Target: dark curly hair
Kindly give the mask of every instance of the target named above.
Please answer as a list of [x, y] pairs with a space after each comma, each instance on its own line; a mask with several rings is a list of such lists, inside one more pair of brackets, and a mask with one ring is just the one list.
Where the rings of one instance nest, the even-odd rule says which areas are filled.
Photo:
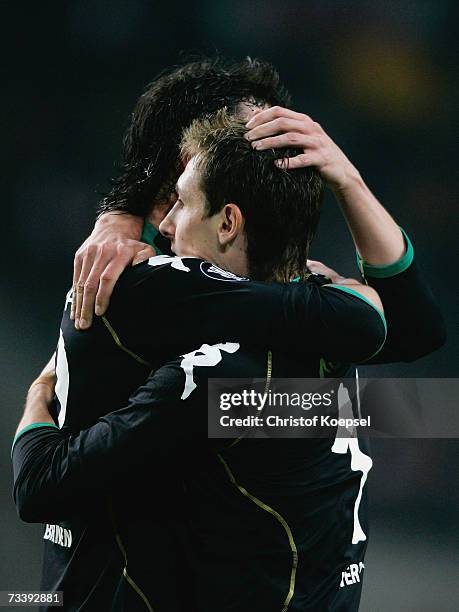
[[195, 119], [224, 107], [230, 112], [235, 112], [240, 102], [248, 101], [258, 105], [276, 105], [287, 106], [290, 100], [287, 91], [280, 82], [279, 75], [272, 65], [266, 62], [250, 58], [237, 62], [220, 57], [199, 59], [163, 72], [150, 84], [135, 106], [123, 143], [123, 152], [119, 175], [111, 181], [112, 188], [99, 205], [99, 213], [114, 211], [126, 212], [141, 216], [147, 215], [156, 201], [168, 196], [173, 190], [181, 169], [179, 146], [183, 131]]

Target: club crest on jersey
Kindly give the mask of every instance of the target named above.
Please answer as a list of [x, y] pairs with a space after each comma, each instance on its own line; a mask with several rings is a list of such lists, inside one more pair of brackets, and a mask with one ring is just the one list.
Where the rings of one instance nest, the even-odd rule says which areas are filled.
[[240, 277], [229, 271], [224, 270], [215, 265], [208, 262], [202, 262], [200, 265], [201, 272], [206, 276], [210, 278], [215, 280], [226, 281], [248, 281], [249, 279], [244, 277]]

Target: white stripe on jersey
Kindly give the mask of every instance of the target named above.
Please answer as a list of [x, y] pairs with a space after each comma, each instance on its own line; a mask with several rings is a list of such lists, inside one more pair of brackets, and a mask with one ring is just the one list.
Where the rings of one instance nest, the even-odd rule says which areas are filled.
[[55, 392], [59, 402], [60, 408], [58, 418], [59, 427], [62, 428], [65, 421], [68, 395], [69, 385], [69, 372], [64, 340], [62, 331], [61, 329], [57, 349], [56, 377], [57, 377]]

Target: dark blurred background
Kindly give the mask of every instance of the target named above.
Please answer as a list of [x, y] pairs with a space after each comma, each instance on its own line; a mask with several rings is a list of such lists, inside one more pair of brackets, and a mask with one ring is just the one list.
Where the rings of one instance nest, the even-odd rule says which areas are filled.
[[[142, 89], [162, 68], [181, 61], [181, 50], [211, 54], [216, 51], [239, 59], [247, 55], [273, 61], [294, 97], [294, 108], [313, 116], [343, 148], [380, 199], [412, 237], [417, 256], [441, 305], [448, 325], [448, 344], [436, 353], [413, 364], [400, 364], [363, 371], [366, 376], [457, 377], [456, 274], [457, 251], [455, 146], [457, 71], [455, 62], [457, 2], [444, 0], [284, 0], [202, 0], [198, 3], [155, 2], [144, 0], [82, 0], [72, 2], [3, 4], [1, 10], [4, 73], [1, 102], [3, 121], [2, 137], [4, 257], [0, 297], [3, 317], [1, 336], [2, 411], [5, 417], [0, 436], [2, 465], [0, 511], [1, 589], [38, 589], [41, 554], [41, 528], [19, 523], [12, 503], [9, 449], [26, 390], [54, 349], [65, 294], [71, 283], [73, 253], [92, 229], [97, 202], [114, 171], [127, 118]], [[459, 468], [458, 440], [377, 440], [373, 442], [374, 466], [370, 479], [372, 529], [361, 610], [365, 612], [445, 612], [458, 610], [457, 479]], [[328, 196], [313, 256], [347, 274], [356, 275], [353, 248], [335, 202]]]

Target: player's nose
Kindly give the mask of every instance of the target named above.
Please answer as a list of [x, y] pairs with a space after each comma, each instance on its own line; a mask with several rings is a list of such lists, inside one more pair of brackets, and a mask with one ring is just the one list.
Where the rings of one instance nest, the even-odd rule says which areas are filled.
[[161, 222], [158, 229], [161, 234], [168, 239], [171, 240], [175, 237], [175, 225], [172, 218], [172, 209], [164, 218]]

